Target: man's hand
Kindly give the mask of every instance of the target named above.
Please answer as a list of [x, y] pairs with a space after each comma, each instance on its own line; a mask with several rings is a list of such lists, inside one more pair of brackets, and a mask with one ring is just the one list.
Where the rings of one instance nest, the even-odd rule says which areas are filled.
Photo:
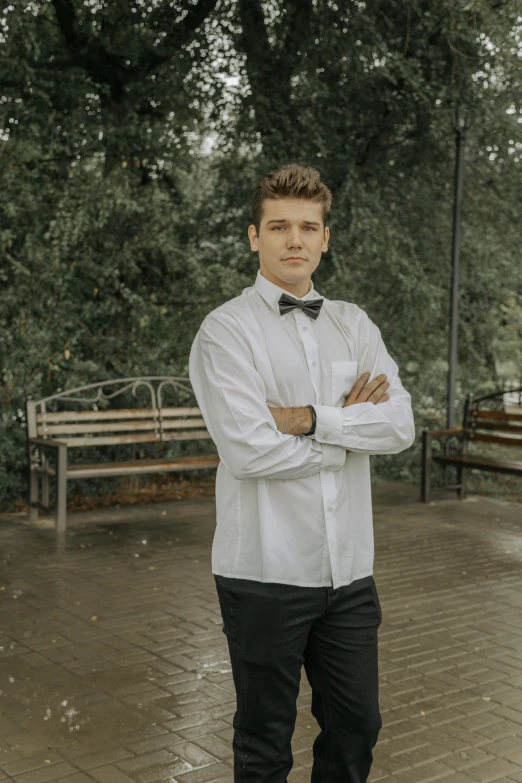
[[[354, 404], [368, 401], [377, 404], [388, 400], [389, 396], [386, 391], [390, 384], [386, 381], [386, 375], [382, 374], [378, 376], [369, 383], [370, 372], [366, 372], [357, 380], [342, 406], [343, 408]], [[346, 449], [347, 453], [351, 451]]]
[[388, 400], [389, 396], [386, 391], [390, 384], [386, 381], [386, 375], [382, 374], [378, 376], [369, 383], [370, 372], [366, 372], [360, 377], [354, 385], [342, 407], [346, 407], [354, 404], [368, 401], [376, 404], [380, 402], [384, 402]]

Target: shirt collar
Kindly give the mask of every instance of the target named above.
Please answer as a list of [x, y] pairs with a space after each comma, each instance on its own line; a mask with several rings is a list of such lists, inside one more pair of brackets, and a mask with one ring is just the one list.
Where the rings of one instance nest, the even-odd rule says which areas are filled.
[[279, 314], [279, 307], [278, 303], [280, 298], [283, 293], [298, 300], [303, 300], [324, 298], [317, 291], [314, 287], [312, 279], [309, 292], [304, 297], [297, 297], [280, 287], [270, 281], [262, 275], [259, 269], [253, 286], [268, 304]]

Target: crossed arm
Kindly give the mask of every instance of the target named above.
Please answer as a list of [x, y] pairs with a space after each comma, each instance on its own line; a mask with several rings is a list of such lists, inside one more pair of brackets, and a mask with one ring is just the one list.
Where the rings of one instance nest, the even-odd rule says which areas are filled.
[[312, 415], [311, 411], [308, 407], [282, 408], [276, 408], [268, 407], [273, 416], [278, 430], [284, 434], [297, 435], [304, 434], [309, 431], [312, 425]]

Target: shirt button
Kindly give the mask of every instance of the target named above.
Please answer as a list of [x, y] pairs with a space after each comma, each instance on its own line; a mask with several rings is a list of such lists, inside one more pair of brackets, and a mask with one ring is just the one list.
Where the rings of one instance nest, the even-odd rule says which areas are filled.
[[318, 398], [317, 403], [320, 404], [321, 404], [321, 400], [322, 399]]
[[325, 474], [329, 474], [331, 472], [329, 470], [325, 470]]
[[307, 326], [303, 326], [303, 331], [307, 331], [308, 327]]
[[333, 507], [331, 506], [329, 506], [327, 510], [329, 511], [327, 512], [331, 512], [333, 511]]
[[327, 435], [329, 434], [324, 434], [324, 439], [327, 440], [329, 436]]
[[313, 361], [312, 364], [312, 366], [316, 366], [316, 361]]

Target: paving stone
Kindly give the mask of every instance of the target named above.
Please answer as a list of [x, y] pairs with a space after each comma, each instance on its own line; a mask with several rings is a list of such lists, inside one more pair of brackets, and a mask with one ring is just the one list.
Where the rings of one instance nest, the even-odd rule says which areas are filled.
[[508, 758], [511, 755], [520, 754], [522, 757], [522, 736], [512, 734], [483, 745], [482, 749], [497, 756]]
[[15, 777], [27, 772], [42, 769], [47, 769], [51, 765], [57, 764], [63, 762], [63, 758], [58, 754], [52, 751], [47, 750], [36, 755], [15, 761], [7, 762], [3, 754], [0, 757], [0, 765], [2, 770], [10, 776]]
[[50, 781], [59, 781], [66, 777], [77, 772], [73, 766], [67, 762], [62, 762], [52, 765], [45, 765], [40, 768], [14, 776], [12, 779], [19, 783], [47, 783]]
[[132, 776], [136, 783], [154, 783], [166, 780], [170, 781], [178, 779], [179, 776], [191, 769], [191, 765], [180, 759], [173, 759], [175, 760], [161, 764], [156, 764], [134, 773]]
[[[199, 746], [210, 754], [216, 759], [220, 760], [232, 758], [233, 754], [233, 751], [229, 744], [224, 742], [217, 737], [210, 735], [205, 735], [194, 740], [193, 744]], [[292, 745], [296, 748], [296, 742], [294, 738]]]
[[86, 770], [91, 770], [97, 767], [100, 767], [119, 762], [133, 756], [132, 753], [124, 748], [120, 748], [115, 745], [107, 750], [102, 752], [89, 754], [75, 759], [75, 764], [80, 768]]
[[186, 741], [177, 742], [169, 746], [168, 750], [181, 759], [189, 763], [194, 768], [204, 766], [208, 764], [214, 763], [217, 759], [194, 743]]
[[400, 770], [397, 774], [396, 780], [400, 780], [403, 783], [428, 783], [435, 780], [451, 780], [450, 776], [452, 772], [451, 768], [447, 767], [443, 762], [435, 761], [407, 770]]
[[233, 764], [228, 764], [224, 762], [216, 762], [205, 767], [188, 772], [184, 774], [180, 774], [176, 775], [176, 780], [180, 783], [212, 783], [218, 779], [233, 772]]
[[111, 765], [109, 765], [94, 770], [90, 773], [95, 781], [99, 783], [134, 783], [132, 779]]
[[160, 749], [152, 752], [142, 754], [138, 756], [116, 763], [115, 765], [119, 769], [127, 774], [133, 773], [145, 767], [149, 767], [155, 764], [175, 760], [175, 755], [164, 749]]
[[515, 774], [522, 771], [521, 767], [512, 763], [505, 759], [496, 759], [494, 760], [477, 766], [467, 771], [470, 776], [479, 783], [487, 783], [508, 777], [511, 774]]

